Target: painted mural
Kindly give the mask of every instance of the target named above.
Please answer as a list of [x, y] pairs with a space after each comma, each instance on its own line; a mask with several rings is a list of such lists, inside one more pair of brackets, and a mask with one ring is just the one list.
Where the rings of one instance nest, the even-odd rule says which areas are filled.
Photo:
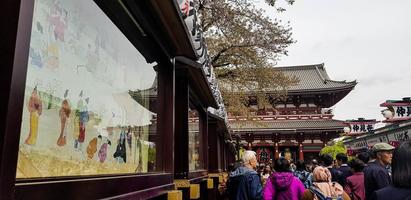
[[151, 87], [155, 79], [154, 63], [148, 64], [143, 57], [98, 7], [92, 0], [36, 0], [33, 18], [22, 122], [21, 126], [17, 178], [93, 175], [121, 173], [141, 173], [155, 170], [155, 141], [150, 141], [149, 133], [150, 127], [154, 125], [156, 114], [148, 110], [148, 99], [136, 101], [130, 92], [141, 91]]

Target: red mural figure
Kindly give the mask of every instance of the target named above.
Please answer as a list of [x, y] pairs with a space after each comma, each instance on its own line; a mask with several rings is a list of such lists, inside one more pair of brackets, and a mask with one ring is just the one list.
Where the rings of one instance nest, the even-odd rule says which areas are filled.
[[82, 89], [79, 96], [80, 98], [77, 104], [77, 109], [75, 113], [75, 126], [79, 127], [75, 127], [74, 142], [74, 148], [81, 151], [82, 147], [83, 142], [84, 143], [86, 131], [86, 123], [87, 123], [89, 119], [88, 110], [87, 106], [89, 102], [89, 97], [84, 100], [83, 99], [83, 91]]
[[66, 143], [67, 129], [68, 119], [70, 115], [71, 111], [71, 109], [68, 100], [66, 99], [68, 94], [68, 90], [65, 91], [64, 98], [65, 98], [62, 102], [62, 104], [59, 113], [61, 125], [60, 133], [59, 137], [57, 141], [57, 145], [60, 146], [64, 146]]

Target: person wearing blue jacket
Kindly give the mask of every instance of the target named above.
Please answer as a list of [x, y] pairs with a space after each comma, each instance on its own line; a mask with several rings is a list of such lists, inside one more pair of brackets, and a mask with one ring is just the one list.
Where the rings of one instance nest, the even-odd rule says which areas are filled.
[[243, 155], [243, 165], [238, 167], [234, 171], [230, 173], [230, 176], [227, 185], [227, 190], [230, 200], [257, 200], [262, 199], [262, 186], [260, 180], [260, 178], [255, 170], [257, 165], [256, 153], [253, 151], [245, 151]]

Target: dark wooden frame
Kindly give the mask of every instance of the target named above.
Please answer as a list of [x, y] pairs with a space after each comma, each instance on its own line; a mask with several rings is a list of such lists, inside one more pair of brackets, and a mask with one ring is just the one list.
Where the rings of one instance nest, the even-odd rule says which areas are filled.
[[208, 122], [208, 157], [208, 168], [210, 173], [218, 173], [222, 172], [222, 154], [220, 142], [221, 142], [221, 138], [218, 132], [218, 124], [219, 118], [218, 120], [216, 116], [209, 115]]
[[[0, 3], [1, 8], [7, 8], [2, 11], [1, 25], [8, 28], [1, 31], [2, 40], [1, 45], [2, 52], [0, 58], [3, 64], [0, 83], [4, 98], [0, 99], [0, 175], [0, 199], [82, 199], [115, 198], [123, 199], [136, 198], [149, 198], [161, 194], [174, 187], [173, 180], [173, 156], [172, 158], [174, 139], [174, 67], [163, 48], [157, 43], [147, 50], [146, 55], [155, 53], [159, 56], [146, 57], [150, 62], [155, 60], [159, 63], [158, 72], [158, 97], [158, 129], [161, 134], [164, 145], [159, 141], [157, 156], [161, 155], [157, 161], [157, 165], [165, 172], [140, 174], [126, 174], [95, 176], [63, 177], [53, 178], [15, 180], [16, 172], [21, 122], [25, 87], [32, 20], [34, 4], [34, 0], [21, 1], [17, 0], [7, 0]], [[95, 1], [135, 46], [140, 40], [143, 46], [157, 39], [152, 37], [138, 38], [132, 34], [134, 30], [126, 24], [131, 22], [123, 19], [124, 15], [113, 16], [112, 7], [107, 6], [114, 1], [106, 3], [99, 0]], [[149, 28], [148, 33], [156, 32], [148, 27], [143, 28]]]
[[0, 98], [0, 156], [0, 199], [14, 199], [14, 184], [16, 173], [16, 168], [19, 143], [19, 134], [16, 135], [16, 130], [20, 130], [20, 126], [23, 100], [26, 76], [26, 70], [29, 50], [28, 46], [30, 39], [32, 15], [32, 9], [34, 5], [34, 1], [19, 1], [8, 0], [0, 2], [0, 6], [8, 9], [3, 9], [2, 14], [0, 18], [2, 27], [8, 27], [1, 30], [1, 50], [0, 59], [3, 64], [1, 71], [0, 87], [4, 98]]
[[[207, 176], [209, 139], [208, 115], [206, 110], [208, 106], [216, 107], [217, 105], [200, 64], [193, 61], [197, 59], [187, 30], [184, 26], [175, 1], [151, 0], [134, 1], [130, 0], [120, 0], [125, 6], [121, 7], [116, 0], [93, 0], [123, 33], [137, 49], [142, 52], [148, 62], [156, 61], [158, 65], [156, 69], [158, 73], [158, 101], [157, 130], [164, 142], [157, 145], [157, 166], [164, 172], [139, 174], [125, 174], [94, 176], [64, 177], [16, 180], [15, 176], [16, 172], [18, 151], [25, 85], [33, 10], [35, 0], [6, 0], [0, 2], [1, 8], [7, 8], [2, 11], [0, 25], [8, 29], [1, 29], [1, 50], [0, 58], [2, 62], [0, 86], [4, 95], [0, 102], [0, 199], [86, 199], [109, 198], [130, 199], [155, 197], [174, 187], [173, 178], [177, 177], [175, 172], [184, 172], [183, 177], [189, 179], [190, 183], [200, 183], [203, 191], [206, 185], [204, 180]], [[187, 78], [191, 84], [187, 84], [187, 102], [190, 98], [199, 103], [196, 107], [200, 113], [200, 128], [202, 144], [200, 154], [204, 169], [190, 172], [188, 168], [188, 151], [184, 152], [188, 169], [175, 165], [178, 159], [174, 160], [180, 139], [179, 130], [183, 129], [175, 113], [179, 111], [178, 107], [176, 87], [180, 87], [176, 82], [176, 59], [188, 68]], [[222, 147], [218, 152], [224, 159], [224, 137], [215, 132], [218, 145]], [[226, 165], [223, 160], [219, 159], [220, 166]], [[138, 20], [139, 26], [135, 24], [133, 20]], [[128, 13], [124, 13], [124, 9], [128, 9]], [[188, 118], [183, 118], [186, 123]]]
[[[175, 147], [174, 152], [180, 152], [175, 154], [174, 173], [176, 179], [188, 179], [194, 181], [200, 177], [206, 177], [208, 164], [205, 162], [208, 157], [208, 141], [207, 130], [208, 132], [207, 123], [208, 123], [207, 114], [203, 105], [198, 100], [194, 90], [192, 90], [193, 81], [190, 78], [190, 66], [188, 66], [184, 63], [178, 62], [176, 68], [175, 113], [175, 139]], [[203, 169], [192, 171], [189, 170], [189, 161], [188, 157], [189, 147], [189, 120], [188, 111], [190, 104], [194, 106], [199, 115], [199, 128], [200, 142], [201, 146], [199, 152], [200, 160]]]
[[188, 112], [189, 106], [189, 84], [188, 69], [183, 67], [179, 64], [177, 64], [176, 74], [175, 91], [175, 138], [179, 138], [175, 140], [174, 152], [176, 152], [174, 162], [174, 177], [177, 179], [188, 179], [189, 165], [188, 153], [189, 143], [189, 138], [188, 134], [189, 130]]

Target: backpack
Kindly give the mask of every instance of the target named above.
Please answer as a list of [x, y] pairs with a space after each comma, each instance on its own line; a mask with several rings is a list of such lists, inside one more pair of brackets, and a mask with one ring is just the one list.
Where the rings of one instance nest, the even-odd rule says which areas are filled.
[[342, 196], [340, 195], [336, 197], [333, 197], [325, 196], [318, 188], [311, 186], [309, 189], [312, 194], [316, 196], [320, 200], [343, 200]]
[[299, 178], [302, 183], [306, 183], [305, 182], [309, 176], [310, 174], [309, 172], [305, 171], [295, 171], [294, 174], [295, 177]]

